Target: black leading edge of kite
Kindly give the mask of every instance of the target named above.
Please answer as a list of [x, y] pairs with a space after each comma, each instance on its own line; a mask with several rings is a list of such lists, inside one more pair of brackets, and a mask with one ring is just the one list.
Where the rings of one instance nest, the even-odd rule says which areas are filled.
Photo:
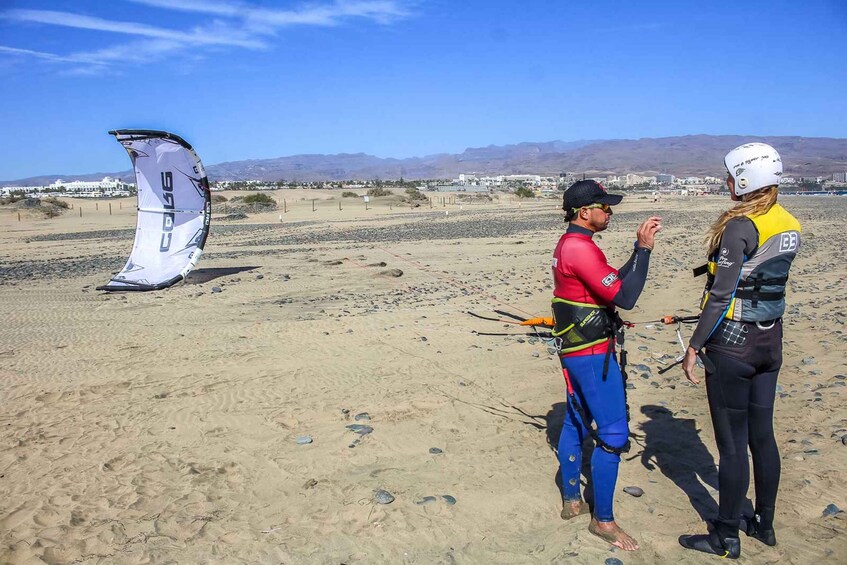
[[192, 146], [182, 138], [175, 134], [160, 130], [126, 129], [128, 130], [112, 130], [108, 132], [110, 135], [117, 136], [129, 136], [133, 139], [159, 138], [172, 140], [178, 143], [185, 148], [193, 151]]

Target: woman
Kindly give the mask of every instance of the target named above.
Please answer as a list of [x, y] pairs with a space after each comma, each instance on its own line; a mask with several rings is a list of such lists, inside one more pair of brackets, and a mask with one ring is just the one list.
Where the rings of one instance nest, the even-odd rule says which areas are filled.
[[773, 431], [773, 410], [777, 378], [782, 362], [782, 318], [785, 308], [785, 288], [791, 264], [800, 246], [800, 223], [777, 203], [778, 186], [782, 172], [781, 158], [773, 147], [762, 143], [749, 143], [736, 148], [725, 157], [728, 176], [726, 181], [733, 201], [739, 204], [722, 214], [710, 229], [707, 239], [709, 263], [700, 269], [709, 275], [701, 305], [701, 316], [687, 349], [683, 364], [685, 375], [694, 385], [699, 383], [695, 370], [697, 356], [704, 347], [707, 358], [706, 388], [719, 454], [719, 513], [708, 535], [682, 536], [679, 541], [684, 547], [733, 559], [740, 557], [739, 529], [741, 512], [749, 484], [748, 444], [752, 455], [756, 496], [755, 516], [747, 522], [746, 534], [770, 545], [776, 544], [773, 522], [780, 472], [780, 458]]

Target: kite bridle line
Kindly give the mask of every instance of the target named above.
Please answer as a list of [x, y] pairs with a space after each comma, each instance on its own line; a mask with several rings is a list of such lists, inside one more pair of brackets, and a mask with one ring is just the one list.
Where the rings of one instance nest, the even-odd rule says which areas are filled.
[[[550, 333], [540, 333], [538, 327], [551, 329], [555, 326], [552, 318], [525, 318], [500, 310], [495, 310], [493, 312], [512, 319], [498, 318], [483, 316], [470, 311], [466, 313], [479, 319], [509, 324], [532, 327], [534, 334], [497, 333], [473, 332], [477, 335], [484, 336], [532, 336], [549, 341], [557, 339]], [[683, 362], [687, 349], [682, 334], [682, 324], [695, 324], [701, 319], [699, 315], [680, 316], [676, 315], [667, 315], [655, 320], [634, 322], [622, 321], [622, 328], [633, 328], [639, 325], [660, 323], [664, 325], [676, 324], [676, 336], [682, 352], [671, 364], [659, 369], [658, 374], [662, 374]], [[713, 372], [714, 366], [704, 354], [698, 354], [698, 366], [705, 367], [709, 372]], [[557, 348], [561, 343], [557, 343]]]

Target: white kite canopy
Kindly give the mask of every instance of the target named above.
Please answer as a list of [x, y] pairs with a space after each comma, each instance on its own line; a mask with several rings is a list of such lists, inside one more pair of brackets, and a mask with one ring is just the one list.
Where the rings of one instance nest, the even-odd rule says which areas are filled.
[[211, 214], [211, 202], [208, 180], [201, 161], [190, 145], [178, 136], [164, 131], [142, 130], [118, 130], [109, 132], [125, 147], [131, 158], [137, 181], [138, 203], [137, 229], [131, 254], [124, 268], [106, 284], [96, 289], [110, 291], [140, 291], [163, 289], [183, 280], [199, 261], [209, 230]]

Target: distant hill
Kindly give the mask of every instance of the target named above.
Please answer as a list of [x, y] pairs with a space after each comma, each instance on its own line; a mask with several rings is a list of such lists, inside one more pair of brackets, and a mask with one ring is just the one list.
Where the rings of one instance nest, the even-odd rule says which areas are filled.
[[[745, 142], [762, 141], [775, 146], [783, 155], [786, 176], [828, 176], [835, 172], [847, 171], [847, 139], [835, 138], [729, 136], [691, 135], [686, 136], [629, 140], [592, 140], [569, 142], [558, 141], [469, 148], [459, 154], [441, 154], [401, 159], [376, 157], [362, 153], [329, 155], [317, 154], [296, 155], [269, 159], [236, 161], [207, 165], [209, 180], [313, 181], [359, 179], [416, 179], [455, 178], [459, 173], [494, 174], [531, 174], [554, 175], [564, 171], [597, 175], [611, 173], [619, 174], [632, 173], [645, 174], [670, 173], [679, 176], [724, 176], [723, 156], [732, 148]], [[132, 170], [119, 172], [78, 175], [45, 175], [12, 181], [2, 181], [0, 185], [40, 185], [52, 183], [58, 178], [73, 180], [97, 180], [106, 175], [132, 181]]]

